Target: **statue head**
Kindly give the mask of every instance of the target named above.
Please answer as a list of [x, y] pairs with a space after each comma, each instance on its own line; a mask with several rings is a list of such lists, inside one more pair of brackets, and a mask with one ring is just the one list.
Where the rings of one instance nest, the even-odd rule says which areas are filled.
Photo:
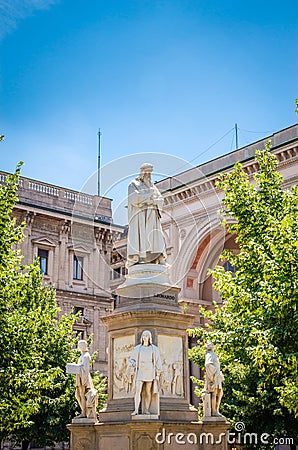
[[140, 170], [140, 175], [136, 178], [142, 181], [149, 186], [151, 186], [152, 185], [151, 174], [153, 170], [153, 165], [149, 163], [145, 163], [141, 165]]
[[149, 330], [145, 330], [142, 332], [141, 339], [141, 344], [144, 345], [144, 344], [151, 345], [152, 343], [152, 335], [150, 331]]
[[145, 173], [149, 173], [151, 174], [153, 170], [153, 165], [150, 163], [143, 163], [140, 168], [140, 171], [141, 175]]
[[85, 352], [88, 351], [88, 346], [86, 341], [84, 340], [79, 340], [78, 343], [78, 348], [81, 352]]
[[213, 351], [215, 349], [215, 345], [210, 341], [207, 341], [205, 345], [207, 351], [209, 350]]

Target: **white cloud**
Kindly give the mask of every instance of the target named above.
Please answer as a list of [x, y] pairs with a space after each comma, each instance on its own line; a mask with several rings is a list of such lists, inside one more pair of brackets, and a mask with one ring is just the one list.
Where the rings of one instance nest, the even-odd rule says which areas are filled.
[[42, 10], [48, 8], [60, 0], [0, 0], [0, 21], [1, 25], [0, 32], [0, 40], [6, 35], [16, 28], [19, 21], [24, 19], [32, 15], [37, 10]]

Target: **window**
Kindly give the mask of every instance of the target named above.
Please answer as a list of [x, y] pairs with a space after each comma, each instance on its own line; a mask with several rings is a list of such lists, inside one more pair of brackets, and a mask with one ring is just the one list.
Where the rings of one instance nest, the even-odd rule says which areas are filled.
[[193, 288], [194, 286], [194, 279], [187, 277], [187, 281], [186, 279], [187, 283], [186, 284], [187, 288]]
[[114, 304], [114, 308], [116, 308], [119, 303], [119, 298], [117, 294], [113, 294]]
[[48, 274], [48, 261], [49, 251], [38, 248], [38, 255], [40, 263], [40, 273], [46, 275]]
[[[82, 330], [76, 330], [75, 335], [76, 339], [80, 340], [84, 339], [84, 331]], [[73, 348], [76, 349], [76, 345], [75, 344]]]
[[83, 307], [79, 307], [75, 306], [74, 309], [74, 314], [81, 313], [81, 318], [84, 314], [84, 309]]
[[119, 279], [121, 275], [121, 267], [117, 267], [119, 268], [114, 269], [114, 279]]
[[73, 268], [73, 279], [76, 280], [83, 280], [83, 257], [78, 256], [74, 255]]

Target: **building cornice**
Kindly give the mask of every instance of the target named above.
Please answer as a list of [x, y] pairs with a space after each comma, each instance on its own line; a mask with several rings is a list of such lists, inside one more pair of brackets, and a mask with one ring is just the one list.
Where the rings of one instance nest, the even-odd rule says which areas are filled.
[[[213, 174], [208, 175], [208, 177], [200, 178], [191, 181], [187, 184], [175, 187], [171, 190], [167, 190], [162, 193], [164, 198], [165, 206], [165, 210], [175, 205], [176, 208], [181, 203], [195, 201], [199, 198], [201, 199], [209, 195], [220, 194], [220, 190], [215, 186], [218, 179], [218, 174], [230, 171], [234, 166], [235, 163], [228, 168], [217, 171]], [[285, 147], [285, 143], [279, 145], [271, 148], [271, 152], [275, 155], [279, 163], [278, 168], [281, 172], [285, 168], [297, 163], [298, 159], [298, 138], [294, 138]], [[245, 161], [241, 161], [245, 173], [252, 177], [259, 170], [259, 166], [254, 157], [252, 157]], [[288, 182], [285, 179], [285, 184]]]

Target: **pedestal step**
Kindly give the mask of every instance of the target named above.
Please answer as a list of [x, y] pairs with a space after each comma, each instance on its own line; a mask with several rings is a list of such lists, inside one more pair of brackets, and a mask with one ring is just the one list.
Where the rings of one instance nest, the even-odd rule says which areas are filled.
[[71, 439], [70, 450], [76, 450], [80, 449], [89, 450], [180, 450], [201, 450], [205, 449], [220, 450], [227, 450], [227, 431], [230, 425], [226, 422], [217, 422], [206, 424], [199, 422], [182, 422], [145, 420], [140, 419], [128, 422], [110, 423], [84, 424], [74, 424], [68, 425], [71, 435]]

